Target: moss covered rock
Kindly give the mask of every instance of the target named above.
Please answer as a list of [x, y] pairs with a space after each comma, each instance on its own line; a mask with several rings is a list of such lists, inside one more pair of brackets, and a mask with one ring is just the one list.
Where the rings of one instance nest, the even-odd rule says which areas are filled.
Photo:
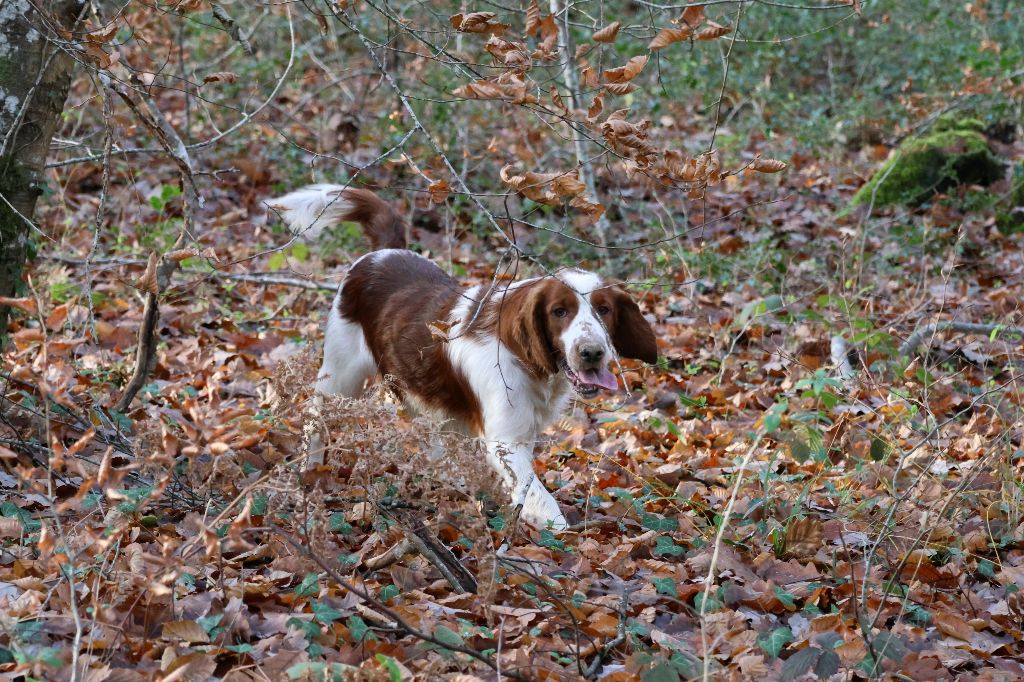
[[984, 125], [973, 119], [956, 120], [941, 118], [929, 134], [906, 140], [873, 175], [871, 179], [854, 196], [851, 202], [853, 206], [869, 203], [879, 206], [898, 204], [917, 205], [938, 192], [959, 184], [989, 184], [1003, 177], [1003, 165], [990, 148], [981, 130]]

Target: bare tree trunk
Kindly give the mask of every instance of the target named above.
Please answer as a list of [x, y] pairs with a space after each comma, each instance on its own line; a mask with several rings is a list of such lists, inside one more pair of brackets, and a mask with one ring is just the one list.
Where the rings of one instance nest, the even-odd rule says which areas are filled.
[[[55, 41], [51, 28], [72, 29], [85, 4], [72, 0], [49, 3], [31, 2], [27, 0], [0, 0], [0, 296], [15, 296], [19, 286], [26, 257], [30, 225], [38, 196], [42, 193], [44, 166], [52, 137], [60, 120], [71, 79], [73, 61]], [[0, 340], [6, 335], [9, 308], [0, 305]]]

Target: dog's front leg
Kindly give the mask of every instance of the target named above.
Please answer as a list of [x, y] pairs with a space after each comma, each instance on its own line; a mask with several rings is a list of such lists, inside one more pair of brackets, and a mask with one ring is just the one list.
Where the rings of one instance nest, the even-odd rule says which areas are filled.
[[513, 508], [522, 505], [521, 518], [537, 528], [551, 527], [556, 530], [563, 530], [569, 526], [557, 502], [533, 471], [533, 454], [532, 443], [510, 443], [492, 440], [488, 445], [488, 458], [491, 465], [502, 477], [511, 493]]

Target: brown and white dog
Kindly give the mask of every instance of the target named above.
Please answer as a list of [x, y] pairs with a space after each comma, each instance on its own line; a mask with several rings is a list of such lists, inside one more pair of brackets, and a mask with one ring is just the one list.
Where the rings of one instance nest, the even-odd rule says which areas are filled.
[[[493, 288], [483, 285], [464, 288], [426, 258], [405, 249], [406, 223], [394, 208], [369, 191], [332, 185], [313, 185], [268, 202], [295, 233], [313, 234], [338, 221], [360, 222], [375, 250], [355, 261], [345, 277], [329, 313], [324, 344], [324, 357], [316, 388], [319, 393], [358, 397], [366, 381], [379, 373], [392, 376], [403, 399], [422, 412], [453, 421], [467, 433], [485, 440], [489, 464], [502, 476], [525, 520], [536, 526], [564, 529], [568, 523], [555, 500], [533, 473], [533, 450], [539, 434], [556, 419], [573, 393], [592, 398], [603, 388], [614, 392], [620, 386], [607, 365], [618, 356], [654, 363], [658, 358], [654, 333], [629, 295], [592, 272], [574, 269]], [[447, 328], [446, 340], [436, 331]]]

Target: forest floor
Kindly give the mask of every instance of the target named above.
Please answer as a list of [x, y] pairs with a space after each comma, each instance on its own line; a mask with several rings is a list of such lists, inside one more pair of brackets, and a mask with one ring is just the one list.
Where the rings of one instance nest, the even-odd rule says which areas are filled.
[[[99, 163], [61, 172], [39, 218], [44, 232], [4, 357], [6, 402], [0, 444], [0, 678], [68, 679], [74, 649], [86, 680], [181, 679], [580, 679], [805, 679], [1015, 680], [1024, 678], [1024, 515], [1021, 339], [1004, 334], [931, 333], [909, 354], [898, 348], [912, 333], [938, 321], [1019, 324], [1024, 290], [1024, 234], [1000, 230], [984, 189], [961, 187], [914, 210], [847, 211], [847, 202], [888, 148], [868, 146], [835, 160], [796, 155], [781, 175], [736, 175], [694, 202], [642, 184], [617, 188], [613, 240], [637, 251], [591, 250], [540, 232], [519, 231], [519, 245], [549, 267], [573, 261], [627, 279], [657, 331], [661, 363], [625, 366], [627, 393], [576, 402], [538, 448], [538, 471], [576, 526], [559, 535], [513, 523], [501, 503], [484, 505], [452, 488], [452, 472], [427, 460], [433, 426], [406, 414], [382, 391], [332, 414], [337, 451], [322, 469], [301, 474], [302, 430], [332, 288], [366, 245], [346, 236], [321, 245], [290, 244], [263, 202], [292, 181], [257, 147], [221, 162], [237, 170], [199, 178], [204, 204], [179, 269], [160, 297], [156, 366], [129, 411], [111, 410], [134, 367], [149, 250], [167, 250], [180, 226], [181, 200], [173, 165], [145, 174], [126, 162], [115, 167], [103, 198], [117, 230], [93, 230], [103, 177]], [[509, 267], [496, 236], [473, 228], [472, 208], [384, 188], [412, 216], [417, 247], [469, 286]], [[455, 590], [429, 558], [412, 550], [387, 566], [371, 567], [418, 519], [477, 580], [477, 593]], [[454, 469], [481, 479], [474, 443], [450, 441]], [[844, 343], [852, 372], [838, 371], [832, 347]], [[665, 134], [707, 134], [661, 120]], [[1023, 148], [1010, 144], [1002, 151], [1019, 160]]]

